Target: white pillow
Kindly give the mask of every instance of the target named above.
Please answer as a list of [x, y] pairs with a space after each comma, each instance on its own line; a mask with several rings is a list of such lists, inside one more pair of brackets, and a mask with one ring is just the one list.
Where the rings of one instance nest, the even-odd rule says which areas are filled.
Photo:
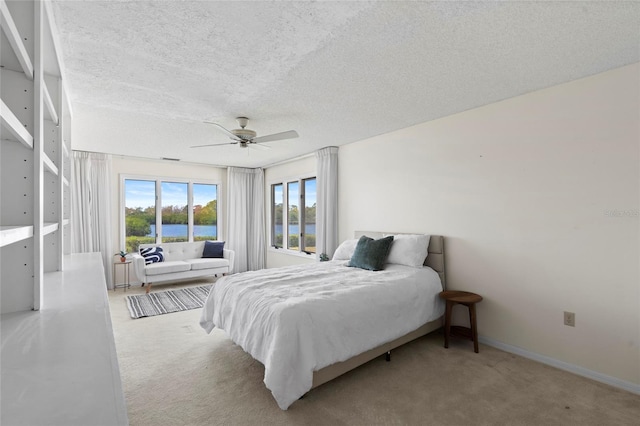
[[386, 263], [390, 263], [416, 267], [423, 266], [425, 259], [427, 258], [430, 235], [412, 234], [414, 235], [404, 234], [393, 235], [394, 239], [387, 258]]
[[350, 260], [355, 250], [356, 246], [358, 242], [358, 239], [352, 239], [350, 240], [346, 240], [339, 245], [334, 254], [332, 260]]

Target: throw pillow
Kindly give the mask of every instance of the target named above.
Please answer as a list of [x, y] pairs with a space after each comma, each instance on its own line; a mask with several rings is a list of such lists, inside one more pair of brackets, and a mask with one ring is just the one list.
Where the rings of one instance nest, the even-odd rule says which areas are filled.
[[360, 268], [375, 271], [382, 270], [394, 238], [393, 235], [376, 240], [366, 236], [362, 236], [358, 241], [353, 255], [348, 266]]
[[341, 243], [334, 253], [332, 260], [350, 260], [355, 250], [356, 246], [358, 242], [358, 239], [345, 240], [345, 241]]
[[144, 258], [147, 265], [152, 263], [163, 262], [164, 260], [163, 249], [159, 246], [153, 246], [155, 247], [140, 248], [140, 253]]
[[397, 235], [394, 235], [394, 240], [391, 246], [386, 263], [390, 263], [415, 267], [419, 267], [423, 266], [424, 262], [428, 255], [428, 250], [430, 235], [414, 234], [401, 234]]
[[211, 241], [205, 241], [205, 243], [202, 258], [224, 258], [223, 254], [224, 246], [225, 242]]

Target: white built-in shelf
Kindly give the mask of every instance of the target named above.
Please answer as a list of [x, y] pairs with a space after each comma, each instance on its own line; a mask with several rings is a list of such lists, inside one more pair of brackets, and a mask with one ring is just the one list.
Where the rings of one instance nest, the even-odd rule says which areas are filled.
[[33, 225], [27, 226], [0, 226], [0, 248], [10, 244], [33, 237]]
[[1, 99], [0, 102], [0, 117], [1, 125], [19, 142], [29, 149], [33, 149], [33, 137], [11, 110]]
[[25, 47], [20, 34], [17, 28], [5, 1], [6, 0], [0, 0], [0, 11], [2, 28], [25, 74], [29, 80], [33, 80], [34, 70], [32, 62]]
[[43, 87], [44, 99], [44, 103], [46, 107], [45, 112], [46, 112], [45, 117], [50, 120], [55, 124], [58, 125], [59, 123], [58, 115], [52, 99], [50, 93], [46, 84], [44, 84]]
[[58, 169], [57, 167], [49, 157], [45, 154], [43, 154], [43, 163], [45, 167], [44, 167], [46, 171], [57, 176], [58, 174]]
[[65, 271], [44, 274], [44, 306], [43, 310], [6, 313], [1, 316], [0, 348], [2, 385], [2, 425], [57, 425], [76, 426], [99, 425], [129, 425], [117, 356], [102, 260], [99, 253], [83, 253], [65, 256]]
[[[48, 346], [41, 353], [31, 352], [33, 359], [23, 365], [41, 377], [34, 384], [25, 379], [23, 372], [6, 363], [6, 338], [26, 336], [21, 327], [16, 333], [6, 333], [5, 315], [35, 315], [38, 321], [29, 320], [27, 326], [38, 326], [47, 321], [45, 316], [52, 300], [57, 299], [43, 274], [50, 271], [60, 271], [64, 268], [63, 255], [70, 245], [70, 218], [71, 144], [71, 108], [65, 87], [62, 58], [50, 0], [0, 0], [0, 76], [2, 83], [0, 98], [0, 123], [2, 150], [2, 200], [0, 212], [0, 261], [3, 265], [0, 283], [1, 303], [2, 396], [0, 406], [1, 424], [122, 424], [127, 422], [117, 421], [88, 422], [79, 420], [75, 410], [57, 406], [54, 396], [68, 397], [56, 382], [53, 392], [41, 393], [42, 383], [48, 382], [38, 361], [49, 358], [56, 366], [60, 360], [59, 344]], [[33, 420], [31, 410], [50, 403], [46, 418]], [[32, 349], [18, 343], [14, 356], [21, 358]], [[45, 372], [68, 376], [68, 369], [55, 367]], [[77, 394], [68, 401], [84, 406], [83, 394]], [[14, 374], [17, 382], [5, 385], [6, 376]], [[66, 285], [55, 289], [68, 300]], [[56, 413], [69, 416], [68, 421], [56, 420]], [[20, 186], [12, 185], [11, 177], [20, 180]], [[92, 380], [92, 375], [82, 371], [82, 376]], [[6, 395], [12, 395], [17, 398], [10, 402]], [[83, 317], [73, 323], [84, 323]], [[102, 274], [100, 266], [95, 269]]]
[[45, 222], [43, 227], [42, 232], [43, 235], [47, 235], [58, 230], [58, 223], [56, 222]]
[[50, 1], [45, 1], [44, 4], [43, 24], [45, 54], [43, 63], [45, 73], [59, 77], [63, 77], [63, 68], [64, 68], [59, 39], [58, 38], [58, 32], [56, 29], [54, 15]]

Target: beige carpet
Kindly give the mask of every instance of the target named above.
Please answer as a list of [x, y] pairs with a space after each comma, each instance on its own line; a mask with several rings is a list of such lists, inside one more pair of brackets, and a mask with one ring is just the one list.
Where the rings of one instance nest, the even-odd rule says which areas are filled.
[[[130, 319], [123, 296], [145, 291], [138, 287], [124, 293], [122, 289], [110, 293], [111, 314], [130, 423], [134, 425], [368, 425], [376, 424], [409, 425], [637, 425], [640, 420], [640, 396], [556, 369], [483, 345], [475, 355], [470, 341], [454, 339], [448, 350], [442, 347], [442, 336], [437, 332], [394, 350], [390, 364], [379, 358], [312, 391], [285, 411], [280, 410], [263, 383], [264, 367], [230, 341], [224, 332], [216, 330], [209, 336], [198, 325], [201, 309], [174, 313], [147, 318]], [[202, 284], [213, 281], [199, 280], [183, 284], [152, 287], [157, 291]]]

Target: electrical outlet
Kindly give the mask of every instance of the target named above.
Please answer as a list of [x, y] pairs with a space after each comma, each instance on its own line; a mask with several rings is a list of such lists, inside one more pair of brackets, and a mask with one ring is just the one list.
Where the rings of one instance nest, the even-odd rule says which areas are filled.
[[568, 326], [575, 327], [575, 313], [565, 311], [564, 314], [564, 325]]

